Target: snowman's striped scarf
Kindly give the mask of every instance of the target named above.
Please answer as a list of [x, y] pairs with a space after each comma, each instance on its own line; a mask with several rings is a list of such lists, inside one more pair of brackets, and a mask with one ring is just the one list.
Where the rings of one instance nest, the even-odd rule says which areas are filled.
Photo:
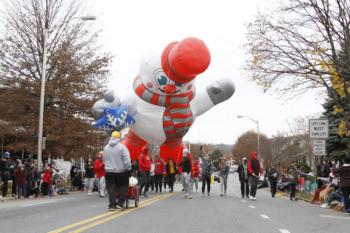
[[193, 97], [193, 91], [183, 94], [169, 96], [165, 95], [161, 95], [156, 93], [151, 92], [141, 81], [140, 77], [136, 77], [133, 87], [135, 92], [140, 98], [149, 103], [156, 105], [165, 107], [165, 111], [163, 115], [163, 128], [166, 135], [166, 142], [172, 142], [181, 140], [184, 135], [186, 134], [193, 122], [193, 116], [189, 104]]

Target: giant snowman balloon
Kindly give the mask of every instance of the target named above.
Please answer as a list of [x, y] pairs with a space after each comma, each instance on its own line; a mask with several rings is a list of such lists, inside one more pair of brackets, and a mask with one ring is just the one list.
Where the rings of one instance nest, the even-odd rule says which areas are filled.
[[171, 157], [174, 161], [181, 162], [183, 144], [182, 139], [188, 131], [196, 118], [218, 104], [226, 100], [232, 96], [235, 89], [231, 80], [220, 80], [213, 83], [202, 90], [196, 90], [194, 84], [195, 78], [206, 70], [210, 63], [210, 53], [205, 43], [199, 39], [191, 37], [171, 43], [164, 49], [146, 56], [141, 62], [140, 71], [133, 83], [134, 94], [121, 101], [115, 96], [109, 93], [105, 94], [105, 98], [97, 101], [93, 107], [93, 115], [97, 121], [94, 127], [112, 130], [129, 127], [129, 131], [121, 141], [129, 149], [132, 161], [137, 159], [143, 146], [147, 144], [160, 145], [160, 156], [167, 161]]

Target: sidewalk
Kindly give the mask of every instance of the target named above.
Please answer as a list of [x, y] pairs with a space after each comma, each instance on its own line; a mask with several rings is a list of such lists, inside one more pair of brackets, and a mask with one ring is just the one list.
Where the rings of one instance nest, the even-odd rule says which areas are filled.
[[[21, 201], [28, 200], [41, 199], [49, 197], [47, 196], [43, 196], [39, 195], [38, 197], [31, 196], [27, 198], [21, 197], [19, 200], [17, 197], [13, 197], [10, 195], [8, 195], [5, 197], [0, 196], [0, 204], [1, 202], [16, 201]], [[54, 195], [51, 197], [57, 197], [71, 195], [75, 194], [84, 193], [80, 191], [70, 191], [65, 194], [61, 195]]]

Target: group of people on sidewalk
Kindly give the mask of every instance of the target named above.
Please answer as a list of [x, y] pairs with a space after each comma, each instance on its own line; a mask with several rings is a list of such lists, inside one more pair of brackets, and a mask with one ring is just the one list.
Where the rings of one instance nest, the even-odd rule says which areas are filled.
[[[20, 198], [29, 198], [43, 196], [49, 196], [66, 193], [63, 186], [59, 185], [61, 178], [59, 174], [59, 170], [54, 162], [49, 163], [45, 163], [43, 167], [43, 171], [39, 171], [39, 170], [33, 159], [29, 158], [24, 160], [19, 159], [15, 157], [12, 157], [10, 153], [6, 151], [2, 156], [0, 160], [0, 184], [2, 184], [1, 196], [0, 197], [3, 198], [8, 196]], [[11, 193], [9, 193], [9, 182], [11, 185]]]

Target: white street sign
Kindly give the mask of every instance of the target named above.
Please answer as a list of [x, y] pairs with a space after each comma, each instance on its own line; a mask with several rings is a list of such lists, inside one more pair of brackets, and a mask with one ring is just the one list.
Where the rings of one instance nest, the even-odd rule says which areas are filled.
[[314, 140], [313, 143], [313, 154], [316, 156], [325, 156], [326, 154], [326, 141], [324, 140]]
[[328, 131], [329, 127], [328, 120], [326, 119], [310, 119], [309, 122], [309, 130], [310, 138], [313, 139], [328, 139], [329, 135]]

